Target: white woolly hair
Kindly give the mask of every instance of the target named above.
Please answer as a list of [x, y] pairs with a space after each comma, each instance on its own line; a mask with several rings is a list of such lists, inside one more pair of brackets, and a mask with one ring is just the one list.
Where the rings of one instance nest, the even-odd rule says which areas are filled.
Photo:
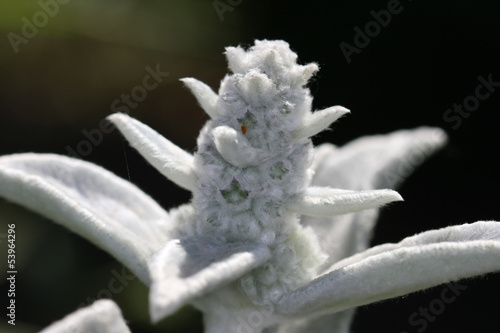
[[[315, 276], [315, 267], [326, 258], [320, 248], [313, 232], [306, 232], [299, 222], [298, 215], [285, 209], [284, 204], [289, 198], [303, 191], [309, 186], [311, 178], [310, 166], [312, 161], [313, 147], [310, 139], [296, 134], [297, 129], [303, 126], [311, 112], [312, 99], [305, 84], [318, 68], [316, 64], [300, 65], [296, 63], [297, 56], [284, 41], [256, 41], [255, 45], [247, 51], [239, 47], [230, 47], [225, 50], [232, 73], [222, 80], [213, 119], [206, 124], [198, 139], [198, 150], [194, 157], [199, 181], [196, 189], [193, 193], [193, 202], [196, 214], [196, 234], [201, 235], [211, 235], [225, 238], [228, 242], [246, 240], [269, 245], [274, 253], [273, 258], [264, 266], [253, 271], [242, 280], [241, 287], [253, 302], [270, 303], [269, 295], [283, 294]], [[294, 276], [293, 281], [286, 280], [287, 276]]]

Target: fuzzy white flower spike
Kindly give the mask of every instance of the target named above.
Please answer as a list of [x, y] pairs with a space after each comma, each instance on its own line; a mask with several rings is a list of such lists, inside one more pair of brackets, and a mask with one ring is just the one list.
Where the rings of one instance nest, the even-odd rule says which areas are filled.
[[[136, 187], [90, 163], [54, 155], [25, 154], [0, 157], [0, 195], [36, 211], [89, 239], [121, 260], [149, 286], [151, 318], [157, 322], [188, 302], [203, 311], [206, 333], [253, 331], [257, 332], [294, 333], [312, 331], [319, 333], [347, 333], [354, 307], [430, 287], [442, 283], [500, 270], [500, 222], [482, 222], [423, 233], [394, 244], [386, 244], [366, 250], [377, 212], [374, 208], [402, 198], [391, 189], [407, 177], [422, 161], [446, 141], [441, 130], [425, 128], [363, 138], [340, 148], [327, 144], [314, 149], [309, 137], [326, 128], [348, 110], [339, 106], [311, 113], [312, 98], [305, 84], [318, 68], [316, 64], [298, 65], [296, 55], [284, 41], [257, 41], [248, 51], [240, 47], [225, 49], [231, 73], [223, 79], [218, 94], [194, 78], [184, 80], [211, 118], [199, 134], [195, 155], [187, 153], [145, 125], [123, 114], [114, 114], [110, 118], [135, 148], [166, 177], [194, 193], [191, 203], [167, 213]], [[248, 325], [257, 312], [262, 321]]]
[[[312, 165], [313, 149], [309, 137], [326, 128], [348, 110], [337, 107], [311, 113], [311, 97], [304, 85], [317, 68], [315, 64], [303, 66], [296, 64], [296, 56], [283, 41], [258, 41], [247, 52], [240, 48], [227, 48], [227, 55], [232, 73], [223, 79], [219, 92], [216, 116], [204, 126], [199, 136], [194, 161], [197, 177], [189, 217], [182, 218], [178, 231], [184, 237], [170, 243], [154, 258], [151, 268], [153, 279], [150, 298], [153, 318], [159, 320], [186, 302], [191, 302], [205, 313], [208, 332], [235, 331], [239, 328], [238, 318], [266, 306], [277, 309], [262, 324], [262, 328], [279, 322], [283, 316], [315, 316], [347, 309], [367, 301], [372, 297], [392, 297], [399, 292], [419, 287], [419, 278], [386, 293], [372, 295], [357, 298], [357, 287], [348, 282], [367, 278], [364, 270], [358, 270], [360, 278], [342, 275], [339, 271], [324, 271], [329, 263], [324, 249], [318, 246], [318, 235], [312, 232], [315, 223], [323, 220], [311, 218], [307, 222], [311, 227], [307, 228], [299, 221], [300, 214], [321, 217], [335, 225], [333, 215], [358, 212], [402, 199], [398, 193], [388, 189], [379, 189], [384, 170], [390, 170], [398, 158], [410, 157], [417, 137], [425, 143], [430, 128], [392, 135], [381, 144], [376, 140], [360, 140], [347, 150], [325, 146], [318, 150], [318, 158]], [[368, 218], [368, 225], [361, 229], [361, 220], [346, 224], [347, 233], [362, 234], [358, 239], [349, 238], [338, 242], [341, 255], [351, 255], [365, 247], [373, 219]], [[344, 182], [330, 184], [325, 170], [329, 168], [327, 155], [340, 157], [335, 163], [344, 164], [341, 171], [335, 168], [336, 174], [346, 174]], [[426, 286], [496, 269], [486, 265], [461, 275], [433, 276]], [[242, 260], [243, 266], [236, 265], [232, 259], [243, 254], [234, 249], [232, 244], [248, 245], [252, 260]], [[395, 270], [402, 262], [377, 261], [383, 268]], [[181, 244], [188, 241], [192, 244], [197, 243], [211, 255], [199, 255], [200, 251]], [[338, 327], [346, 327], [352, 312], [339, 316]], [[424, 150], [433, 151], [444, 141], [441, 137], [428, 144]], [[417, 267], [424, 265], [418, 255], [409, 260]], [[442, 260], [453, 255], [445, 250]], [[311, 177], [315, 170], [315, 184], [311, 186]], [[375, 272], [370, 258], [364, 259]], [[457, 256], [463, 258], [469, 252], [463, 251]], [[335, 282], [344, 284], [338, 291]], [[222, 267], [227, 267], [227, 271], [217, 273]], [[435, 243], [426, 248], [431, 252]], [[354, 240], [354, 247], [346, 245]], [[497, 255], [493, 247], [491, 256]], [[372, 210], [367, 216], [375, 216]]]
[[228, 126], [217, 126], [212, 133], [215, 146], [220, 155], [231, 164], [237, 167], [243, 168], [257, 165], [271, 155], [262, 150], [252, 147], [243, 134]]
[[130, 331], [126, 324], [119, 308], [112, 300], [98, 300], [89, 306], [78, 310], [68, 315], [62, 319], [52, 324], [48, 327], [38, 333], [126, 333], [130, 333]]

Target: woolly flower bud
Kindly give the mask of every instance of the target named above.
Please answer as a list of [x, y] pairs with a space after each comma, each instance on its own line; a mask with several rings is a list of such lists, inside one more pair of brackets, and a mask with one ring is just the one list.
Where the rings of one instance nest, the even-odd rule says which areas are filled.
[[[309, 168], [312, 160], [313, 146], [308, 138], [295, 138], [294, 134], [306, 121], [311, 114], [309, 90], [303, 87], [317, 68], [315, 64], [301, 66], [296, 63], [297, 55], [290, 50], [287, 43], [280, 41], [258, 41], [248, 52], [240, 48], [227, 48], [226, 54], [233, 74], [226, 76], [222, 82], [212, 119], [205, 126], [198, 139], [198, 150], [195, 161], [199, 182], [193, 194], [193, 203], [197, 215], [195, 229], [198, 235], [224, 237], [228, 242], [249, 241], [266, 244], [276, 253], [264, 269], [258, 269], [242, 280], [241, 287], [250, 299], [258, 304], [271, 302], [268, 290], [291, 290], [315, 275], [314, 266], [303, 262], [319, 262], [325, 258], [318, 246], [314, 233], [304, 232], [298, 221], [297, 214], [286, 210], [285, 203], [289, 198], [305, 190], [310, 182]], [[300, 278], [292, 280], [283, 278], [292, 274]], [[213, 105], [202, 100], [202, 105]], [[200, 85], [200, 92], [206, 89]]]
[[297, 55], [290, 50], [288, 43], [281, 41], [256, 41], [254, 46], [247, 52], [240, 47], [230, 47], [226, 48], [226, 55], [228, 59], [229, 67], [235, 74], [244, 74], [252, 70], [257, 70], [269, 76], [275, 83], [279, 89], [287, 87], [294, 88], [298, 88], [306, 84], [309, 79], [318, 69], [317, 65], [313, 63], [303, 66], [297, 64]]

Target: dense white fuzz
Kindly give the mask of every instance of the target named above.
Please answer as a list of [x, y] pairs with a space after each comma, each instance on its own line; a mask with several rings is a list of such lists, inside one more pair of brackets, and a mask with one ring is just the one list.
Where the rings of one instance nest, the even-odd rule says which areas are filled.
[[303, 192], [288, 199], [285, 204], [285, 207], [290, 210], [305, 215], [317, 217], [324, 217], [349, 213], [371, 208], [375, 208], [393, 201], [403, 201], [402, 197], [396, 191], [385, 189], [381, 190], [359, 191], [352, 191], [328, 188], [326, 187], [310, 187]]
[[264, 40], [262, 41], [256, 40], [254, 45], [248, 52], [240, 47], [227, 47], [226, 51], [229, 67], [234, 74], [244, 74], [252, 70], [256, 69], [274, 78], [276, 82], [288, 86], [291, 90], [303, 87], [312, 76], [318, 69], [317, 65], [313, 63], [305, 65], [297, 65], [297, 54], [291, 51], [288, 44], [284, 41], [270, 41]]
[[173, 182], [182, 187], [190, 191], [194, 190], [196, 182], [196, 174], [194, 168], [194, 159], [192, 155], [186, 152], [144, 124], [124, 114], [117, 113], [107, 117], [114, 123], [135, 149], [150, 163], [154, 166], [165, 176]]
[[39, 333], [125, 333], [130, 333], [129, 329], [126, 325], [125, 321], [118, 306], [111, 300], [102, 299], [94, 302], [92, 305], [82, 308], [45, 328]]
[[46, 154], [19, 154], [0, 157], [0, 196], [33, 210], [91, 241], [112, 254], [131, 269], [144, 283], [149, 284], [150, 279], [146, 260], [168, 240], [169, 216], [158, 204], [135, 186], [100, 167], [87, 162], [58, 155]]
[[297, 57], [284, 41], [257, 41], [255, 46], [246, 51], [240, 48], [227, 48], [226, 52], [232, 74], [225, 77], [221, 84], [215, 117], [205, 125], [198, 139], [198, 150], [195, 156], [195, 166], [199, 180], [193, 194], [193, 206], [196, 216], [193, 220], [194, 227], [183, 226], [184, 230], [196, 230], [195, 236], [222, 237], [226, 242], [245, 241], [270, 246], [272, 256], [264, 267], [259, 267], [241, 279], [240, 287], [253, 304], [270, 304], [276, 301], [271, 295], [280, 295], [295, 289], [317, 275], [317, 268], [327, 257], [317, 245], [317, 235], [302, 226], [297, 213], [328, 215], [347, 213], [375, 207], [401, 198], [392, 191], [353, 193], [324, 192], [321, 198], [302, 195], [310, 183], [313, 148], [309, 137], [325, 129], [334, 121], [349, 111], [339, 105], [322, 111], [310, 112], [312, 99], [305, 85], [317, 69], [316, 63], [303, 66], [296, 63]]
[[184, 78], [180, 79], [191, 91], [196, 98], [198, 102], [202, 108], [212, 119], [218, 116], [217, 109], [218, 96], [209, 86], [202, 82], [194, 78]]
[[229, 243], [220, 242], [220, 239], [203, 237], [187, 237], [189, 238], [176, 239], [169, 242], [157, 254], [153, 259], [150, 266], [152, 278], [160, 283], [153, 284], [151, 291], [150, 306], [152, 320], [155, 322], [172, 313], [187, 302], [203, 295], [220, 286], [232, 281], [258, 266], [270, 258], [270, 250], [265, 246], [255, 244]]
[[[317, 147], [315, 153], [315, 178], [318, 185], [340, 188], [348, 188], [352, 190], [365, 190], [379, 188], [394, 188], [411, 175], [418, 167], [422, 163], [447, 143], [447, 134], [439, 128], [421, 127], [412, 130], [400, 130], [384, 135], [372, 135], [359, 138], [341, 147], [337, 147], [330, 143], [326, 143]], [[335, 177], [332, 176], [332, 170], [335, 170]]]
[[253, 148], [243, 134], [228, 126], [219, 126], [212, 131], [214, 142], [218, 152], [222, 155], [223, 158], [233, 165], [237, 167], [243, 168], [261, 163], [263, 159], [270, 155], [264, 151], [259, 149]]
[[477, 222], [470, 224], [465, 224], [458, 226], [447, 227], [442, 229], [426, 231], [416, 235], [406, 238], [398, 243], [388, 243], [376, 246], [339, 261], [334, 264], [324, 272], [327, 273], [335, 270], [355, 263], [370, 257], [383, 253], [406, 247], [415, 247], [432, 244], [453, 242], [456, 243], [462, 243], [474, 241], [500, 241], [500, 224], [497, 222]]
[[311, 112], [311, 98], [305, 84], [317, 68], [315, 64], [304, 66], [296, 65], [296, 56], [284, 42], [262, 41], [246, 52], [239, 48], [227, 48], [227, 54], [230, 67], [235, 74], [226, 76], [221, 84], [217, 112], [220, 116], [216, 117], [205, 126], [198, 139], [198, 150], [194, 158], [199, 179], [197, 187], [193, 194], [193, 206], [197, 215], [196, 226], [197, 235], [222, 237], [229, 242], [242, 240], [270, 246], [273, 255], [265, 267], [256, 269], [241, 280], [241, 288], [254, 303], [272, 303], [270, 290], [274, 290], [274, 294], [280, 294], [292, 290], [316, 275], [315, 267], [326, 257], [316, 245], [316, 236], [303, 228], [299, 222], [298, 215], [285, 210], [284, 203], [291, 197], [303, 191], [308, 186], [311, 176], [309, 169], [312, 159], [313, 148], [308, 137], [295, 138], [293, 131], [300, 127], [314, 127], [314, 132], [326, 127], [344, 111], [339, 108], [320, 113], [315, 117]]
[[303, 124], [302, 123], [299, 127], [292, 131], [292, 135], [295, 140], [299, 140], [306, 139], [313, 136], [326, 129], [331, 124], [337, 120], [342, 116], [350, 112], [349, 110], [341, 106], [334, 106], [323, 110], [316, 111], [306, 117]]
[[311, 282], [310, 284], [287, 295], [281, 299], [277, 309], [281, 314], [306, 316], [323, 312], [334, 312], [384, 299], [395, 297], [444, 283], [500, 270], [500, 228], [498, 222], [478, 222], [473, 224], [446, 228], [417, 235], [391, 246], [385, 245], [379, 252], [377, 248], [368, 250], [368, 254], [359, 254], [351, 263], [345, 262], [336, 269]]
[[[438, 128], [422, 127], [410, 130], [399, 130], [388, 134], [367, 136], [355, 140], [339, 148], [330, 143], [325, 143], [315, 148], [315, 156], [312, 168], [315, 172], [311, 185], [354, 190], [369, 190], [383, 188], [395, 189], [404, 180], [408, 178], [417, 167], [443, 146], [446, 141], [446, 134]], [[325, 266], [326, 267], [339, 260], [365, 250], [368, 246], [378, 213], [376, 210], [368, 210], [359, 213], [322, 218], [304, 216], [301, 222], [312, 227], [318, 236], [322, 248], [330, 254]]]

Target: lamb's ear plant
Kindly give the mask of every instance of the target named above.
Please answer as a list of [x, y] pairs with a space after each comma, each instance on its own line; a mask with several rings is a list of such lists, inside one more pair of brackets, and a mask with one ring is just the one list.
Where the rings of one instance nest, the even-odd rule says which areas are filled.
[[211, 119], [201, 130], [194, 155], [182, 150], [150, 128], [124, 114], [114, 114], [109, 117], [133, 146], [166, 177], [193, 194], [191, 203], [167, 212], [135, 186], [96, 165], [68, 157], [46, 154], [20, 154], [0, 157], [0, 195], [45, 215], [108, 251], [133, 271], [150, 289], [150, 313], [154, 323], [173, 313], [185, 304], [192, 304], [203, 312], [206, 332], [312, 332], [347, 332], [355, 307], [460, 279], [500, 270], [500, 223], [480, 222], [421, 233], [395, 244], [385, 244], [366, 250], [379, 206], [402, 199], [397, 192], [385, 188], [396, 184], [399, 164], [415, 155], [428, 156], [444, 144], [447, 138], [441, 130], [426, 127], [359, 139], [341, 148], [328, 144], [313, 148], [310, 138], [350, 111], [340, 106], [311, 112], [312, 99], [306, 84], [318, 69], [316, 64], [298, 65], [296, 55], [284, 41], [257, 41], [252, 48], [228, 47], [226, 53], [232, 73], [223, 79], [218, 95], [206, 85], [192, 78], [182, 79]]

